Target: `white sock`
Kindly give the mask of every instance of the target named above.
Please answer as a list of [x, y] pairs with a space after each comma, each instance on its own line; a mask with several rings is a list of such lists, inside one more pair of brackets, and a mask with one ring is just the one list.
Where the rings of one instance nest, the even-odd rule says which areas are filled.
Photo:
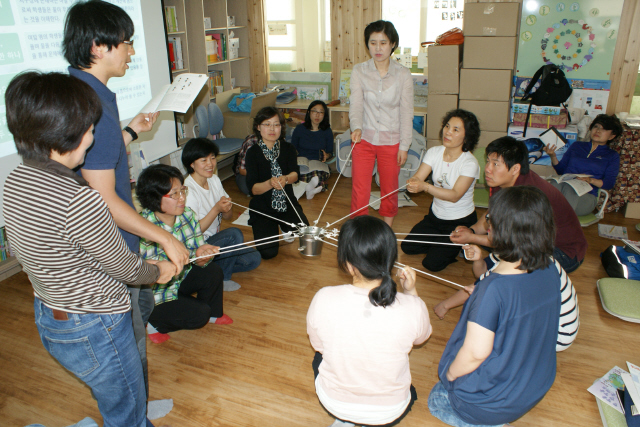
[[147, 325], [146, 329], [149, 335], [150, 334], [158, 333], [158, 331], [150, 324], [152, 323], [147, 323]]
[[216, 317], [210, 317], [209, 323], [215, 323], [218, 318]]
[[147, 417], [150, 419], [156, 419], [161, 418], [165, 416], [170, 413], [173, 407], [173, 399], [164, 399], [162, 400], [148, 401], [147, 408]]
[[306, 195], [307, 199], [312, 199], [315, 195], [316, 194], [322, 191], [322, 186], [318, 186], [310, 190], [306, 190]]
[[307, 194], [316, 187], [318, 186], [319, 182], [319, 178], [316, 176], [314, 176], [307, 185], [306, 184], [305, 190], [307, 193]]
[[344, 422], [337, 419], [336, 419], [333, 424], [328, 427], [354, 427], [354, 424], [349, 422]]

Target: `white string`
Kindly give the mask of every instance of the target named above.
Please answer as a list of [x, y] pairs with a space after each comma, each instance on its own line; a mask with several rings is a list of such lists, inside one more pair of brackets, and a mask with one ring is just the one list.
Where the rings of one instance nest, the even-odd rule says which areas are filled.
[[291, 206], [298, 217], [300, 221], [301, 224], [304, 224], [304, 222], [295, 208], [293, 204], [289, 198], [286, 192], [282, 186], [279, 180], [277, 180], [278, 184], [279, 185], [281, 190], [285, 195]]
[[292, 223], [289, 223], [285, 221], [271, 216], [261, 212], [252, 209], [239, 204], [234, 202], [230, 201], [230, 203], [257, 213], [268, 217], [274, 220], [279, 221], [290, 226], [297, 229], [297, 225]]
[[397, 192], [408, 185], [409, 184], [405, 184], [397, 189], [376, 200], [375, 200], [367, 205], [353, 212], [352, 212], [336, 221], [326, 226], [328, 227], [325, 228], [329, 228], [335, 224], [352, 215], [362, 210], [367, 208], [373, 204], [380, 201], [385, 198]]
[[[320, 218], [323, 213], [326, 206], [332, 194], [335, 189], [340, 178], [348, 163], [350, 158], [351, 158], [352, 152], [355, 147], [357, 143], [353, 143], [349, 154], [345, 163], [345, 167], [342, 168], [338, 177], [335, 182], [333, 187], [317, 219], [317, 220], [313, 223], [317, 225], [319, 222]], [[339, 145], [338, 143], [338, 152], [339, 150]], [[335, 154], [339, 155], [339, 152]]]
[[[253, 242], [247, 242], [240, 245], [247, 246], [244, 248], [238, 248], [230, 250], [221, 251], [215, 254], [211, 255], [205, 255], [189, 259], [189, 263], [193, 262], [199, 259], [213, 257], [211, 256], [221, 255], [226, 253], [230, 253], [235, 251], [242, 250], [247, 249], [245, 248], [255, 247], [267, 244], [274, 243], [278, 242], [285, 239], [279, 239], [271, 241], [250, 245], [248, 244]], [[263, 239], [255, 240], [258, 241], [268, 239], [272, 239], [281, 236], [283, 236], [287, 233], [276, 236], [271, 236], [267, 238]], [[239, 245], [234, 245], [237, 246]]]
[[[464, 286], [458, 284], [454, 282], [448, 280], [417, 269], [413, 267], [405, 265], [399, 262], [396, 262], [395, 265], [398, 268], [408, 267], [416, 271], [425, 275], [451, 284], [464, 289]], [[333, 246], [338, 247], [338, 245], [319, 239], [323, 242]], [[325, 237], [330, 238], [333, 240], [336, 240], [328, 236]]]
[[406, 233], [395, 233], [395, 235], [407, 235], [416, 236], [435, 237], [449, 237], [452, 235], [448, 234], [426, 234]]
[[414, 243], [433, 244], [440, 245], [459, 246], [465, 246], [466, 244], [451, 243], [441, 242], [424, 241], [406, 240], [407, 239], [400, 241], [402, 240], [398, 239], [398, 242]]

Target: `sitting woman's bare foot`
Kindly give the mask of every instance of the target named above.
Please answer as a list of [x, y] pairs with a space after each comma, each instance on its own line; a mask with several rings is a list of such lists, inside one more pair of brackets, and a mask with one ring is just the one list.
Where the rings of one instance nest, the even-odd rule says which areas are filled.
[[449, 309], [445, 306], [444, 301], [439, 303], [434, 307], [434, 311], [437, 316], [440, 320], [444, 319], [444, 317], [447, 313]]

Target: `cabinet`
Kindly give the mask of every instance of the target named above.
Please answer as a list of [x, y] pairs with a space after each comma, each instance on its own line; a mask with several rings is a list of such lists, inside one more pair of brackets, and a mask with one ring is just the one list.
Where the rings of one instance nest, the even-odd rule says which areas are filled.
[[[237, 0], [164, 0], [164, 6], [174, 6], [176, 10], [176, 17], [179, 31], [168, 33], [168, 37], [178, 37], [182, 40], [184, 68], [171, 71], [173, 75], [185, 72], [213, 75], [215, 71], [222, 76], [223, 92], [237, 87], [244, 91], [250, 89], [251, 83], [251, 60], [249, 56], [250, 33], [248, 25], [247, 1]], [[196, 99], [190, 110], [184, 115], [176, 115], [178, 121], [183, 120], [185, 124], [185, 138], [180, 140], [181, 145], [189, 138], [193, 137], [194, 113], [196, 108], [200, 105], [206, 105], [215, 99], [215, 86], [210, 82], [202, 91]], [[215, 35], [226, 41], [223, 45], [225, 49], [223, 57], [214, 62], [207, 55], [206, 37]], [[232, 52], [230, 39], [238, 39], [237, 57], [232, 57]], [[234, 24], [227, 20], [232, 15], [235, 19]], [[205, 17], [208, 22], [205, 28]]]

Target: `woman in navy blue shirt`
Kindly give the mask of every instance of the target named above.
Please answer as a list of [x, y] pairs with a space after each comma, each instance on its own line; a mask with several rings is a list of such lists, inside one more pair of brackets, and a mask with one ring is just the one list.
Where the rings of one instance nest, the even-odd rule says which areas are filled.
[[586, 215], [592, 212], [596, 206], [598, 188], [609, 190], [613, 188], [618, 174], [620, 165], [619, 154], [609, 147], [610, 142], [622, 134], [623, 129], [617, 117], [613, 115], [599, 114], [590, 125], [591, 137], [591, 142], [577, 141], [570, 145], [560, 162], [556, 159], [555, 148], [549, 148], [545, 146], [544, 150], [550, 157], [552, 165], [558, 174], [586, 174], [591, 176], [578, 179], [588, 182], [593, 187], [589, 193], [579, 196], [569, 184], [550, 181], [566, 198], [578, 216]]
[[[309, 160], [317, 160], [325, 162], [332, 157], [333, 149], [333, 134], [330, 126], [328, 109], [325, 103], [320, 100], [314, 100], [309, 106], [303, 123], [298, 125], [293, 132], [292, 141], [292, 145], [296, 148], [299, 157], [304, 157]], [[325, 171], [311, 170], [309, 173], [301, 174], [298, 180], [309, 183], [306, 187], [307, 198], [310, 199], [319, 192], [327, 190], [327, 182], [331, 173]]]
[[[465, 304], [459, 321], [446, 346], [438, 368], [440, 381], [431, 391], [428, 402], [430, 413], [447, 424], [457, 427], [500, 426], [520, 418], [541, 400], [554, 382], [556, 371], [556, 348], [561, 300], [560, 293], [560, 275], [552, 260], [555, 227], [551, 205], [542, 190], [529, 186], [504, 188], [490, 199], [487, 220], [489, 227], [488, 236], [500, 261], [498, 267], [477, 281], [470, 297]], [[464, 246], [465, 251], [470, 259], [480, 259], [481, 250], [476, 246]]]

